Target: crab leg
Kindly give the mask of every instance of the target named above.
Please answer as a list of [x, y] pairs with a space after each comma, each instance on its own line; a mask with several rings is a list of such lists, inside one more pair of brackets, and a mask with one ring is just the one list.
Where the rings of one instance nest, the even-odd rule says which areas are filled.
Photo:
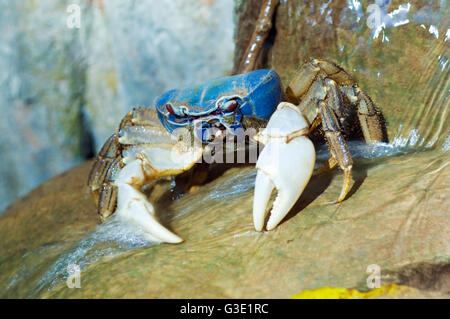
[[337, 200], [337, 203], [343, 201], [348, 193], [350, 187], [352, 172], [353, 160], [346, 141], [341, 131], [340, 123], [335, 113], [341, 106], [340, 96], [335, 82], [330, 79], [326, 79], [325, 81], [328, 91], [328, 95], [325, 101], [321, 101], [319, 104], [319, 108], [322, 120], [322, 125], [328, 144], [331, 156], [336, 160], [340, 167], [344, 172], [343, 181], [340, 194]]
[[273, 190], [277, 190], [278, 194], [274, 202], [267, 225], [267, 231], [275, 228], [287, 214], [301, 195], [313, 172], [315, 161], [315, 150], [313, 144], [307, 137], [309, 130], [308, 123], [299, 110], [292, 104], [284, 102], [279, 105], [269, 121], [267, 127], [255, 137], [256, 140], [266, 145], [258, 159], [256, 167], [258, 171], [255, 183], [253, 214], [254, 224], [256, 231], [262, 231], [267, 213], [266, 208]]
[[383, 126], [384, 120], [381, 112], [377, 108], [372, 101], [368, 95], [357, 86], [355, 86], [354, 90], [356, 94], [356, 98], [358, 106], [358, 116], [359, 122], [361, 126], [365, 141], [369, 143], [380, 142], [388, 142], [387, 135]]
[[333, 169], [338, 163], [336, 159], [332, 156], [323, 164], [323, 166], [319, 168], [314, 171], [313, 175], [319, 175], [323, 173], [327, 172]]
[[[362, 124], [367, 123], [367, 130], [363, 129], [366, 139], [371, 139], [371, 136], [378, 136], [378, 130], [372, 125], [373, 119], [367, 116], [373, 113], [374, 107], [369, 98], [360, 90], [354, 90], [355, 83], [347, 72], [335, 64], [322, 60], [312, 59], [311, 62], [303, 66], [293, 78], [287, 89], [287, 96], [293, 101], [301, 97], [299, 108], [304, 111], [313, 107], [316, 109], [314, 119], [310, 119], [313, 124], [311, 129], [318, 125], [320, 119], [331, 157], [326, 165], [321, 171], [325, 170], [328, 166], [331, 170], [337, 163], [344, 173], [341, 192], [336, 202], [340, 202], [344, 200], [350, 189], [353, 161], [345, 138], [342, 131], [341, 121], [346, 113], [342, 101], [341, 92], [353, 103], [359, 101], [359, 118]], [[373, 130], [369, 130], [372, 126]]]
[[98, 213], [101, 221], [103, 221], [114, 212], [117, 198], [117, 187], [111, 184], [116, 174], [120, 169], [121, 156], [117, 156], [119, 149], [116, 135], [114, 134], [109, 138], [100, 151], [96, 159], [89, 175], [88, 186], [91, 190], [96, 202], [98, 203]]
[[244, 73], [249, 72], [255, 69], [256, 62], [263, 47], [264, 43], [270, 32], [272, 28], [272, 19], [279, 1], [280, 0], [265, 0], [261, 7], [260, 12], [255, 29], [253, 33], [249, 44], [243, 56], [242, 64], [239, 66], [238, 73]]

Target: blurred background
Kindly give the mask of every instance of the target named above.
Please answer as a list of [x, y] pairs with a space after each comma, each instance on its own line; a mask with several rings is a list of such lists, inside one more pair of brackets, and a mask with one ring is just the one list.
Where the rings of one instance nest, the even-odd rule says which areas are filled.
[[1, 154], [0, 177], [0, 213], [10, 203], [47, 179], [93, 156], [116, 128], [122, 117], [134, 106], [152, 106], [155, 97], [167, 90], [199, 82], [229, 73], [232, 68], [234, 48], [233, 0], [186, 0], [182, 1], [162, 0], [131, 1], [109, 0], [72, 0], [68, 1], [42, 0], [26, 0], [20, 1], [0, 0], [0, 118]]

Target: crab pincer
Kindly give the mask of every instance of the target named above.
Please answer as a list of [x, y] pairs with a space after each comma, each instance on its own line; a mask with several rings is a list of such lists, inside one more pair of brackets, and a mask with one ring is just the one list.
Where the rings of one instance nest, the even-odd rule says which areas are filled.
[[292, 104], [284, 102], [278, 105], [277, 109], [270, 119], [266, 128], [255, 136], [256, 140], [265, 145], [257, 161], [256, 167], [258, 171], [256, 176], [253, 209], [254, 226], [257, 231], [262, 231], [267, 213], [267, 206], [273, 190], [276, 189], [278, 193], [273, 205], [267, 224], [267, 231], [275, 228], [287, 214], [299, 198], [311, 177], [315, 163], [315, 149], [313, 144], [307, 136], [309, 129], [308, 123], [298, 108]]
[[[156, 143], [148, 144], [140, 144], [137, 149], [130, 147], [122, 153], [124, 156], [123, 161], [126, 165], [118, 173], [114, 180], [114, 184], [118, 189], [117, 207], [115, 213], [120, 218], [138, 226], [145, 231], [147, 236], [151, 241], [173, 243], [179, 243], [184, 240], [167, 229], [158, 221], [153, 205], [142, 191], [142, 187], [144, 183], [162, 177], [185, 171], [192, 167], [202, 154], [202, 149], [190, 147], [186, 148], [182, 141], [178, 141], [177, 138], [161, 130], [152, 130], [148, 127], [144, 129], [151, 134], [152, 140]], [[132, 136], [123, 135], [122, 142], [129, 143], [133, 141]], [[144, 126], [139, 128], [143, 130]]]

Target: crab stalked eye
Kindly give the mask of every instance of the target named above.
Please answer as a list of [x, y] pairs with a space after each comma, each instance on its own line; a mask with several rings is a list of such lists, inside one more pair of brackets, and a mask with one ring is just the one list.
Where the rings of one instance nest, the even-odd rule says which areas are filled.
[[170, 103], [166, 103], [165, 106], [166, 110], [171, 114], [178, 117], [183, 117], [187, 116], [188, 112], [188, 110], [186, 106], [174, 106]]
[[224, 112], [231, 112], [235, 110], [238, 105], [237, 101], [233, 100], [231, 100], [224, 103], [221, 108]]
[[167, 110], [170, 114], [177, 115], [173, 109], [171, 104], [169, 103], [168, 102], [165, 106]]

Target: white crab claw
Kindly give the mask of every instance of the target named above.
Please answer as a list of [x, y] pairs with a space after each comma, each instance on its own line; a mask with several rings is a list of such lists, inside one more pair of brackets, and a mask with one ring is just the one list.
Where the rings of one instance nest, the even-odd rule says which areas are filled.
[[149, 238], [153, 241], [172, 243], [179, 243], [184, 240], [171, 232], [159, 223], [156, 219], [154, 209], [152, 205], [140, 190], [141, 183], [145, 180], [141, 160], [134, 160], [123, 168], [115, 182], [118, 189], [118, 194], [116, 214], [122, 218], [142, 228], [147, 234]]
[[301, 195], [311, 176], [315, 165], [315, 151], [314, 146], [307, 136], [309, 126], [299, 109], [292, 104], [284, 102], [279, 104], [275, 112], [270, 119], [266, 128], [254, 138], [266, 145], [259, 156], [256, 167], [258, 171], [256, 178], [255, 185], [253, 212], [254, 226], [257, 231], [262, 231], [267, 212], [266, 208], [271, 194], [275, 188], [278, 192], [267, 225], [267, 230], [273, 230], [286, 215]]
[[130, 185], [124, 184], [119, 186], [117, 214], [122, 218], [124, 218], [145, 230], [149, 238], [153, 241], [172, 243], [179, 243], [183, 241], [181, 238], [171, 232], [159, 223], [155, 217], [154, 209], [150, 202], [148, 202], [145, 196]]

